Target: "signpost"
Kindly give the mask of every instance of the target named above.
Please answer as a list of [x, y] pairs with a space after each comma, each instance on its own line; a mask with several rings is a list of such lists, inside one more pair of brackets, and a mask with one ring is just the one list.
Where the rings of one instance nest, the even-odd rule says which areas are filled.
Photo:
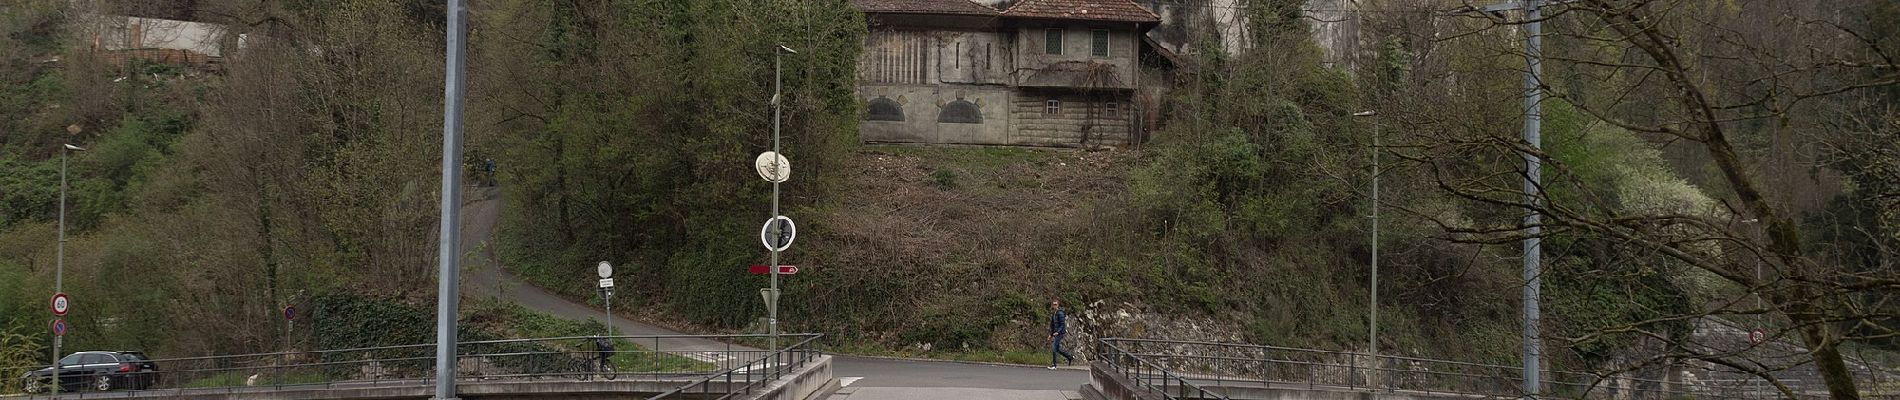
[[[769, 274], [771, 270], [769, 266], [763, 265], [753, 265], [749, 266], [749, 273], [756, 275], [760, 275]], [[787, 265], [780, 265], [778, 268], [778, 273], [782, 275], [787, 275], [796, 274], [799, 270], [797, 266]]]
[[612, 336], [612, 327], [611, 302], [614, 285], [614, 281], [612, 277], [613, 271], [611, 264], [607, 261], [600, 261], [597, 265], [598, 287], [599, 292], [602, 298], [604, 306], [603, 323], [605, 327], [605, 332], [604, 336]]
[[50, 302], [52, 313], [56, 316], [64, 316], [68, 313], [70, 303], [68, 295], [63, 293], [57, 293], [51, 298]]

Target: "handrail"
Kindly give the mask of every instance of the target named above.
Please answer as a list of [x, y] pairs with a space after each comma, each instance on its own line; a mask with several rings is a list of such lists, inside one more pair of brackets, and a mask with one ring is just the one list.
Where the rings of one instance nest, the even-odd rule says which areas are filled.
[[[1229, 399], [1226, 395], [1210, 391], [1195, 384], [1191, 381], [1141, 357], [1135, 353], [1128, 352], [1105, 339], [1097, 339], [1098, 353], [1098, 360], [1110, 366], [1123, 376], [1128, 378], [1141, 388], [1160, 395], [1166, 399], [1179, 399], [1186, 398], [1168, 390], [1170, 382], [1178, 382], [1178, 386], [1183, 394], [1190, 390], [1199, 396], [1195, 399]], [[1161, 383], [1159, 388], [1153, 383], [1141, 376], [1137, 370], [1131, 371], [1130, 367], [1151, 369], [1161, 373]], [[1134, 365], [1122, 365], [1118, 361], [1125, 358], [1133, 361]]]
[[[458, 342], [458, 380], [529, 379], [564, 378], [586, 380], [593, 377], [669, 381], [732, 370], [727, 366], [763, 354], [782, 354], [727, 343], [724, 349], [709, 349], [696, 344], [688, 349], [662, 348], [665, 339], [732, 339], [765, 338], [764, 334], [730, 334], [726, 335], [627, 335], [500, 339]], [[188, 390], [255, 387], [362, 385], [425, 385], [433, 381], [432, 343], [351, 348], [145, 359], [159, 367], [156, 371], [114, 375], [112, 387], [138, 390]], [[13, 389], [22, 389], [28, 382], [51, 383], [43, 377], [21, 377], [19, 369], [7, 369], [12, 372], [0, 379]], [[624, 343], [631, 342], [645, 349], [625, 346], [606, 353], [593, 348], [594, 340], [602, 338]], [[47, 368], [49, 365], [26, 367], [28, 372]], [[807, 340], [802, 346], [818, 336], [806, 333]]]
[[[1388, 355], [1371, 355], [1347, 351], [1306, 349], [1276, 346], [1184, 340], [1125, 338], [1102, 338], [1097, 341], [1132, 358], [1159, 366], [1179, 377], [1218, 382], [1277, 385], [1302, 384], [1310, 388], [1331, 387], [1348, 390], [1399, 391], [1505, 397], [1520, 396], [1522, 367]], [[1681, 396], [1731, 398], [1750, 396], [1779, 397], [1779, 392], [1760, 393], [1759, 388], [1744, 381], [1681, 379], [1649, 379], [1614, 373], [1546, 369], [1550, 398], [1637, 398]], [[1198, 346], [1213, 347], [1193, 354], [1181, 354], [1185, 349]]]
[[[649, 400], [656, 400], [690, 392], [691, 388], [698, 387], [702, 389], [701, 394], [712, 393], [709, 389], [712, 383], [723, 377], [725, 381], [725, 395], [717, 398], [721, 400], [728, 399], [740, 394], [750, 394], [753, 388], [763, 383], [777, 380], [789, 365], [783, 361], [783, 356], [789, 354], [798, 354], [796, 367], [803, 367], [810, 358], [811, 352], [808, 345], [821, 338], [823, 334], [802, 334], [790, 336], [807, 336], [805, 339], [781, 349], [776, 349], [760, 358], [732, 368], [727, 368], [719, 372], [683, 385], [672, 390], [650, 397]], [[764, 363], [769, 360], [773, 362], [764, 364], [766, 372], [758, 375], [765, 379], [752, 380], [755, 371], [754, 364]], [[743, 370], [746, 375], [743, 381], [745, 385], [735, 389], [733, 377]]]

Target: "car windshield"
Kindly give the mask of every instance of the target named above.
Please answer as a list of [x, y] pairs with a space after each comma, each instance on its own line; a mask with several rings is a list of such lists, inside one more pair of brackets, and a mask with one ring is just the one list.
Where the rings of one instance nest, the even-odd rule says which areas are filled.
[[74, 365], [81, 364], [82, 354], [74, 353], [63, 358], [58, 362], [62, 365]]

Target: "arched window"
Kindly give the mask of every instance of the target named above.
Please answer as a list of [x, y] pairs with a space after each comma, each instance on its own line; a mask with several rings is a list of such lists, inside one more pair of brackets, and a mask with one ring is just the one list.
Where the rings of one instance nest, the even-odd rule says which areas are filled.
[[868, 102], [868, 112], [866, 116], [866, 120], [875, 121], [904, 121], [905, 119], [901, 104], [884, 96], [880, 96]]
[[978, 124], [983, 123], [982, 115], [976, 104], [962, 99], [958, 99], [943, 106], [938, 119], [939, 123], [963, 123]]

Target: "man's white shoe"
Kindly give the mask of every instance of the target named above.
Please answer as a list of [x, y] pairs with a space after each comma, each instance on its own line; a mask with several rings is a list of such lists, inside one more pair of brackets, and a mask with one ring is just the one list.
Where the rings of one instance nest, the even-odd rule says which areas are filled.
[[1050, 366], [1046, 368], [1050, 369], [1048, 370], [1053, 370], [1057, 369], [1057, 367], [1053, 365]]

